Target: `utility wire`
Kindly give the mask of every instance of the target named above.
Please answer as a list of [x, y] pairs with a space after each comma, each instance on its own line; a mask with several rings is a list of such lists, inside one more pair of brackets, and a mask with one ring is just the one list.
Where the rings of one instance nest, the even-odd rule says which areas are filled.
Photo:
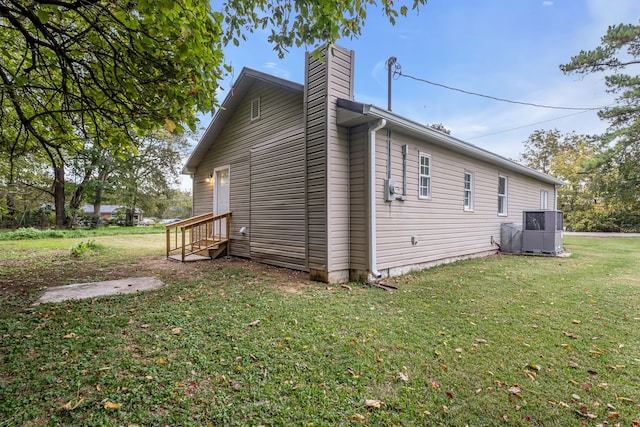
[[574, 113], [557, 117], [555, 118], [545, 120], [516, 127], [502, 130], [486, 134], [468, 138], [465, 138], [465, 140], [469, 140], [481, 138], [494, 135], [508, 132], [525, 128], [557, 120], [578, 115], [591, 111], [592, 110], [585, 110]]
[[431, 81], [406, 74], [401, 71], [394, 71], [394, 75], [404, 77], [435, 86], [441, 87], [450, 90], [456, 91], [467, 94], [509, 103], [530, 106], [541, 108], [564, 110], [571, 110], [584, 112], [602, 109], [603, 107], [592, 107], [588, 108], [553, 106], [526, 102], [516, 101], [507, 99], [478, 93], [461, 89], [448, 86], [443, 84], [437, 83]]

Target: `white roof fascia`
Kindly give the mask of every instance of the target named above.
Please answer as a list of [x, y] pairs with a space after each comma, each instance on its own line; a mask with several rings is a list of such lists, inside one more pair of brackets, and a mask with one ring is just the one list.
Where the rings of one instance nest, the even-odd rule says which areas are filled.
[[397, 127], [402, 130], [424, 137], [429, 137], [429, 141], [477, 159], [482, 160], [500, 167], [526, 175], [554, 185], [565, 185], [563, 181], [520, 164], [516, 162], [441, 132], [435, 130], [416, 122], [370, 104], [361, 104], [350, 101], [338, 100], [339, 112], [339, 122], [343, 121], [347, 127], [350, 122], [354, 124], [356, 118], [353, 113], [360, 114], [375, 119], [387, 119], [387, 127]]

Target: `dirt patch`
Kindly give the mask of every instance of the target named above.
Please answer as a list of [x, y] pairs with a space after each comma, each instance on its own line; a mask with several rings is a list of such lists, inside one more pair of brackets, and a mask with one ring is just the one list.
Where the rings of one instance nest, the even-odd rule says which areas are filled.
[[67, 250], [44, 257], [0, 262], [0, 293], [24, 293], [68, 284], [120, 279], [145, 276], [158, 276], [164, 281], [169, 280], [190, 281], [205, 280], [210, 276], [212, 269], [226, 268], [240, 268], [248, 270], [257, 277], [267, 277], [277, 286], [287, 293], [299, 293], [309, 286], [317, 287], [322, 285], [309, 281], [307, 273], [261, 264], [244, 259], [231, 257], [208, 261], [181, 263], [167, 260], [164, 256], [146, 257], [106, 264], [86, 259], [74, 259], [69, 257]]

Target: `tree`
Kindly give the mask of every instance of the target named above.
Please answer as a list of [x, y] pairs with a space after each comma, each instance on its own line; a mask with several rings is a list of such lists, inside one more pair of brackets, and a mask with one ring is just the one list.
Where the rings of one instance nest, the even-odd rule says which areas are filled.
[[[65, 148], [87, 139], [110, 147], [115, 154], [133, 149], [132, 139], [161, 125], [171, 132], [182, 129], [183, 124], [194, 130], [197, 112], [210, 112], [216, 105], [215, 93], [224, 70], [222, 49], [230, 40], [237, 44], [249, 32], [259, 29], [270, 29], [269, 40], [281, 56], [289, 46], [333, 42], [339, 38], [359, 35], [369, 7], [376, 5], [375, 0], [290, 1], [270, 0], [229, 0], [214, 12], [208, 0], [5, 0], [0, 5], [0, 122], [17, 119], [20, 128], [14, 137], [54, 149]], [[407, 15], [408, 6], [396, 6], [392, 0], [381, 0], [384, 13], [393, 24], [397, 15]], [[113, 141], [106, 137], [116, 130], [132, 138]], [[427, 0], [412, 0], [414, 10]]]
[[584, 171], [585, 164], [594, 159], [598, 148], [595, 138], [573, 133], [564, 135], [556, 129], [552, 130], [535, 130], [524, 144], [525, 150], [520, 156], [520, 162], [531, 168], [556, 177], [565, 181], [565, 185], [558, 189], [557, 198], [557, 205], [559, 209], [564, 211], [567, 228], [575, 231], [575, 223], [585, 216], [591, 216], [593, 210], [592, 191], [586, 184], [592, 181], [585, 180]]
[[529, 136], [528, 140], [524, 144], [525, 150], [520, 157], [520, 162], [531, 168], [547, 174], [555, 175], [552, 170], [552, 164], [555, 157], [563, 148], [562, 135], [557, 129], [555, 130], [537, 130]]
[[520, 157], [520, 162], [531, 168], [550, 174], [564, 181], [565, 185], [559, 188], [557, 194], [557, 207], [564, 212], [567, 229], [574, 231], [611, 231], [632, 230], [640, 226], [638, 219], [631, 214], [632, 210], [628, 204], [624, 204], [612, 194], [620, 180], [619, 169], [614, 162], [602, 165], [597, 168], [589, 167], [600, 158], [605, 149], [597, 137], [573, 133], [562, 134], [557, 130], [536, 130], [525, 143], [525, 151]]
[[601, 45], [590, 51], [582, 51], [571, 59], [570, 63], [559, 66], [566, 74], [575, 73], [584, 74], [606, 72], [613, 73], [605, 76], [605, 84], [610, 92], [619, 94], [616, 105], [602, 109], [599, 113], [600, 118], [608, 120], [610, 124], [606, 134], [602, 137], [607, 149], [588, 166], [593, 173], [604, 173], [616, 175], [616, 180], [610, 181], [611, 187], [603, 190], [607, 198], [611, 203], [624, 208], [621, 213], [625, 215], [640, 216], [640, 75], [626, 74], [622, 71], [640, 63], [640, 25], [622, 24], [609, 27], [606, 33], [601, 39]]
[[147, 199], [160, 197], [172, 187], [176, 185], [182, 156], [185, 154], [188, 144], [184, 135], [174, 135], [166, 131], [159, 131], [141, 138], [137, 141], [137, 154], [126, 154], [123, 159], [116, 159], [117, 165], [117, 173], [111, 177], [111, 184], [114, 193], [113, 200], [126, 207], [126, 216], [125, 223], [133, 226], [133, 217], [137, 207], [142, 203], [153, 204]]

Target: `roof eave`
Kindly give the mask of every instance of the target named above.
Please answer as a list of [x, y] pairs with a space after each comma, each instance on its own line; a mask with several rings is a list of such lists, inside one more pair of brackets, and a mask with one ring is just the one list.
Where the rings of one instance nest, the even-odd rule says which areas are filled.
[[338, 99], [338, 124], [347, 127], [351, 127], [367, 123], [375, 119], [386, 119], [388, 128], [396, 127], [422, 137], [427, 137], [430, 141], [458, 152], [463, 153], [511, 171], [516, 171], [554, 185], [565, 185], [563, 181], [520, 164], [516, 162], [431, 128], [370, 104], [363, 104], [343, 99]]

